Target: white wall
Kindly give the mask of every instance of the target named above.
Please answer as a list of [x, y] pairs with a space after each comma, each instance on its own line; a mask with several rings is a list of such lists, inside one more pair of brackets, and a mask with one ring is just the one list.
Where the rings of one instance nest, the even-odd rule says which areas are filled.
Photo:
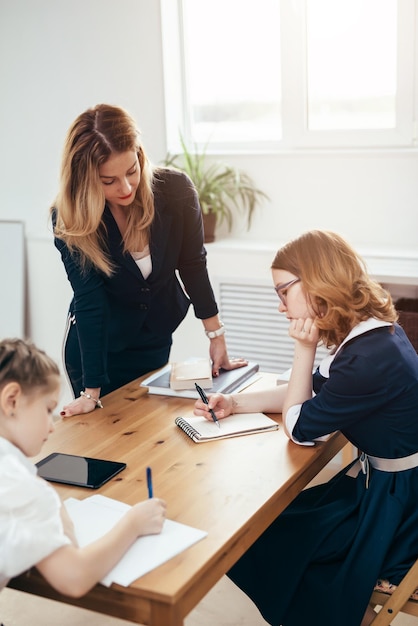
[[60, 157], [66, 131], [77, 115], [87, 108], [100, 102], [107, 102], [127, 107], [144, 130], [143, 140], [153, 153], [164, 154], [165, 140], [161, 54], [159, 30], [159, 2], [144, 0], [0, 0], [0, 74], [1, 96], [0, 135], [1, 139], [0, 166], [2, 196], [0, 218], [25, 218], [27, 236], [45, 235], [47, 210], [56, 194]]
[[[65, 133], [76, 116], [86, 108], [99, 102], [107, 102], [124, 106], [133, 114], [142, 130], [145, 148], [154, 162], [161, 160], [166, 153], [163, 79], [159, 3], [155, 0], [6, 0], [0, 0], [0, 178], [1, 188], [0, 219], [24, 220], [26, 233], [29, 276], [29, 333], [38, 344], [60, 360], [61, 341], [70, 291], [58, 254], [53, 247], [48, 224], [48, 209], [57, 191], [59, 164]], [[387, 247], [416, 251], [418, 220], [417, 216], [418, 184], [417, 151], [365, 151], [359, 152], [301, 151], [271, 155], [231, 156], [230, 161], [247, 170], [270, 197], [257, 214], [252, 230], [248, 234], [243, 226], [236, 225], [233, 236], [253, 242], [267, 241], [273, 247], [309, 228], [315, 227], [336, 229], [356, 246]], [[218, 238], [227, 234], [220, 228]]]
[[[258, 184], [270, 197], [270, 202], [264, 204], [258, 213], [248, 237], [253, 240], [285, 241], [310, 228], [327, 228], [338, 232], [349, 239], [354, 246], [398, 247], [417, 250], [418, 236], [418, 150], [391, 150], [380, 152], [364, 150], [360, 151], [311, 151], [259, 156], [236, 159], [241, 166], [250, 169]], [[245, 230], [241, 229], [240, 236], [245, 235]]]

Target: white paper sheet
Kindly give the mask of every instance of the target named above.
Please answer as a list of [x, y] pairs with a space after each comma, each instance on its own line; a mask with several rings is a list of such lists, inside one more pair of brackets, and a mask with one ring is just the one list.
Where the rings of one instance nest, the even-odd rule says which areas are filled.
[[[207, 536], [207, 532], [170, 520], [165, 520], [162, 532], [158, 535], [149, 535], [138, 538], [127, 552], [109, 574], [101, 582], [108, 587], [114, 582], [123, 586], [128, 586], [136, 579], [162, 564], [200, 540]], [[89, 544], [109, 531], [131, 506], [98, 494], [82, 500], [68, 498], [65, 502], [66, 508], [74, 524], [76, 537], [81, 547]]]

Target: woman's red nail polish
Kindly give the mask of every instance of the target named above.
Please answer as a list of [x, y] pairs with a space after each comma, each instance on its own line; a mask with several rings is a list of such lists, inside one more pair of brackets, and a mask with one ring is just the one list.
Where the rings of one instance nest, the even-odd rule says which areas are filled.
[[61, 411], [60, 414], [61, 416], [65, 416], [65, 411]]

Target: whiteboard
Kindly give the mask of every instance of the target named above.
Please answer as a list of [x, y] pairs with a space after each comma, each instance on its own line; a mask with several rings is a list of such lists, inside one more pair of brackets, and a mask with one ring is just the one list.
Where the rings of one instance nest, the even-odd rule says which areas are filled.
[[0, 338], [13, 337], [24, 338], [25, 303], [25, 264], [24, 241], [24, 227], [23, 222], [5, 221], [0, 221], [0, 292], [1, 296], [0, 315]]

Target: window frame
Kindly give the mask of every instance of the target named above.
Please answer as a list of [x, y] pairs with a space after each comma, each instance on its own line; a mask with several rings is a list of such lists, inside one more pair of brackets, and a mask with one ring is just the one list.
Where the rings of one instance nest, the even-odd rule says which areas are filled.
[[[397, 0], [398, 30], [396, 128], [388, 129], [311, 130], [307, 126], [307, 112], [306, 11], [306, 0], [279, 0], [281, 13], [280, 30], [282, 50], [282, 139], [278, 141], [211, 142], [206, 148], [209, 153], [272, 153], [305, 149], [410, 148], [415, 146], [415, 123], [418, 98], [417, 71], [415, 56], [418, 49], [418, 17], [415, 8], [416, 0]], [[184, 41], [182, 0], [160, 0], [161, 15], [167, 144], [169, 152], [179, 152], [181, 148], [179, 139], [180, 133], [189, 147], [205, 148], [193, 140], [191, 129], [191, 108], [188, 99], [186, 65], [184, 61], [185, 48]], [[286, 59], [292, 59], [292, 63], [286, 63]]]

